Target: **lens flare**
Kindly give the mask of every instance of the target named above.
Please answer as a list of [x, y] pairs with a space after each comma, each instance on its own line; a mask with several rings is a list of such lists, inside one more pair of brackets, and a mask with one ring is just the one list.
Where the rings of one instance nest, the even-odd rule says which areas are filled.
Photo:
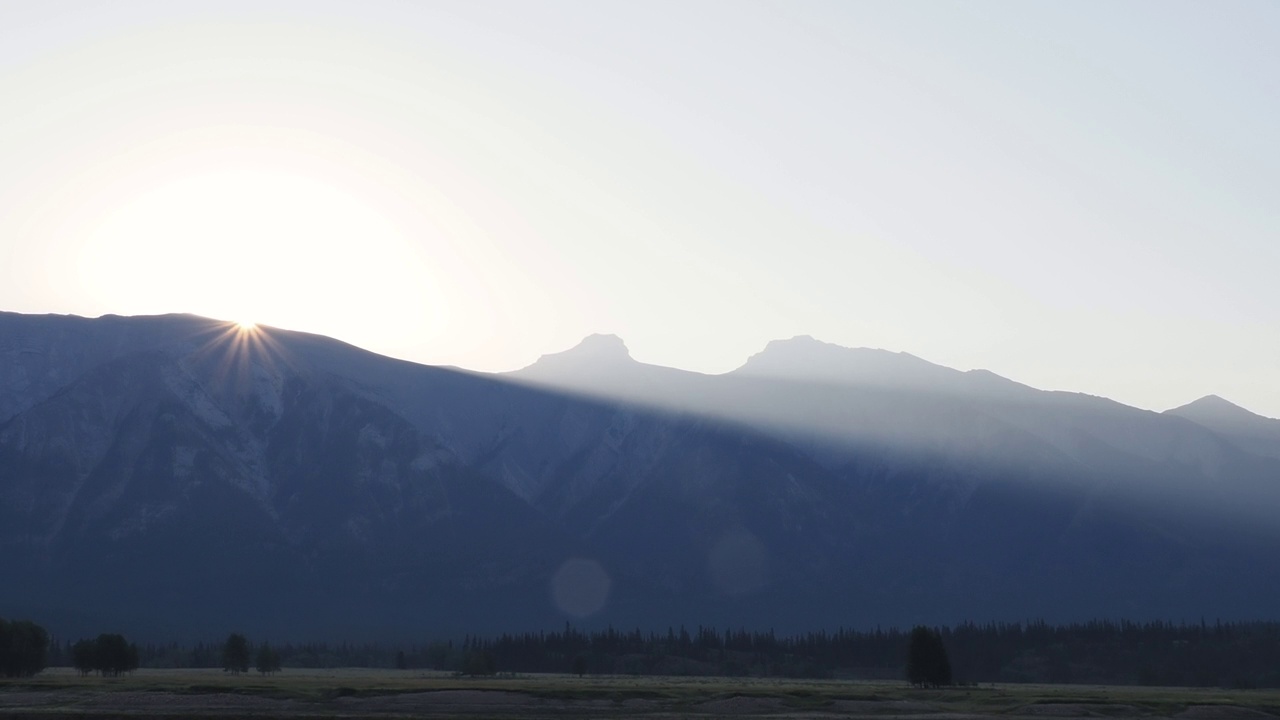
[[609, 575], [597, 561], [583, 558], [574, 558], [566, 561], [555, 574], [551, 581], [552, 598], [556, 606], [563, 612], [573, 617], [584, 618], [594, 614], [603, 608], [608, 598], [611, 582]]

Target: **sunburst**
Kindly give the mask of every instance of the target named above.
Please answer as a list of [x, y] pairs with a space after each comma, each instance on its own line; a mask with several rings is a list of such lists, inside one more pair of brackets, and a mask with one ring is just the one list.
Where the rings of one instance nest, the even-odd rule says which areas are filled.
[[280, 364], [286, 362], [284, 349], [272, 336], [271, 330], [254, 322], [240, 321], [220, 321], [211, 327], [196, 351], [196, 362], [210, 373], [211, 383], [207, 388], [217, 397], [227, 397], [226, 392], [233, 395], [251, 391], [255, 366], [271, 374], [279, 370]]

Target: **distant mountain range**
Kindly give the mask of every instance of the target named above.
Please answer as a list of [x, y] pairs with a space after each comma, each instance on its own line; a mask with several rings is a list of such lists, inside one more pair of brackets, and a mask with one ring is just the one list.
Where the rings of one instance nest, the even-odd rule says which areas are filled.
[[843, 348], [804, 337], [772, 342], [733, 373], [706, 375], [637, 363], [616, 336], [596, 336], [517, 372], [493, 375], [394, 361], [324, 337], [268, 328], [246, 333], [233, 324], [189, 316], [83, 318], [0, 314], [0, 616], [32, 617], [67, 635], [116, 629], [162, 640], [240, 629], [265, 638], [399, 638], [579, 624], [663, 628], [684, 623], [798, 630], [965, 620], [1275, 618], [1280, 602], [1280, 425], [1213, 396], [1165, 413], [1147, 412], [1094, 396], [1037, 390], [984, 371], [958, 372], [903, 353]]

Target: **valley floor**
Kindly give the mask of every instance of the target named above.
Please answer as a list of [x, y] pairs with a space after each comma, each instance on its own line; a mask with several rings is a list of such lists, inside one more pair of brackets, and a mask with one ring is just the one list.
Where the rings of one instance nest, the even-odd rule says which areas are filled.
[[753, 717], [784, 718], [892, 718], [896, 720], [965, 720], [981, 718], [1175, 718], [1179, 720], [1280, 720], [1280, 690], [1257, 690], [1031, 685], [993, 685], [935, 690], [912, 689], [901, 683], [808, 680], [539, 675], [474, 679], [429, 672], [353, 669], [327, 670], [287, 670], [270, 677], [251, 675], [234, 676], [215, 670], [141, 670], [126, 678], [82, 678], [71, 669], [53, 668], [33, 679], [0, 681], [0, 717], [75, 718], [216, 718], [239, 717], [305, 718], [314, 717], [377, 718], [412, 717], [437, 718], [597, 718]]

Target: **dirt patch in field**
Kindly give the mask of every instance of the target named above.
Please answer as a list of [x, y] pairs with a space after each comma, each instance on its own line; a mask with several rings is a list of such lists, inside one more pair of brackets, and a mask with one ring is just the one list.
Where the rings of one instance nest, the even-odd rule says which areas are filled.
[[367, 697], [342, 697], [334, 700], [334, 706], [345, 712], [376, 714], [387, 713], [404, 713], [437, 716], [446, 716], [478, 713], [487, 715], [538, 716], [544, 715], [557, 716], [568, 714], [599, 714], [605, 711], [623, 709], [645, 709], [643, 705], [630, 706], [607, 699], [567, 699], [538, 697], [527, 693], [498, 690], [441, 690]]
[[365, 697], [341, 697], [324, 707], [339, 709], [344, 713], [377, 715], [382, 714], [403, 714], [436, 717], [476, 714], [488, 716], [537, 717], [556, 717], [578, 715], [593, 717], [615, 715], [642, 715], [658, 711], [666, 707], [662, 701], [648, 698], [615, 699], [602, 697], [590, 698], [572, 698], [542, 697], [529, 693], [500, 690], [440, 690]]
[[662, 703], [656, 700], [641, 698], [630, 698], [615, 704], [628, 712], [650, 712], [662, 707]]
[[520, 709], [545, 706], [545, 701], [524, 693], [495, 690], [439, 690], [358, 698], [354, 697], [338, 698], [336, 702], [340, 706], [357, 708], [363, 711], [375, 710], [382, 711], [402, 711], [419, 709], [434, 711], [465, 711], [470, 710], [488, 712], [503, 709]]
[[367, 698], [343, 698], [343, 700], [359, 702], [370, 700], [400, 704], [423, 705], [447, 704], [454, 705], [459, 704], [483, 706], [502, 705], [525, 705], [536, 699], [527, 694], [500, 690], [441, 690], [390, 695]]
[[1181, 720], [1275, 720], [1276, 716], [1272, 714], [1244, 707], [1232, 705], [1193, 705], [1175, 716]]
[[36, 707], [65, 704], [76, 701], [76, 699], [90, 697], [90, 695], [85, 693], [70, 694], [64, 691], [15, 691], [13, 692], [0, 692], [0, 708], [27, 707]]
[[692, 709], [696, 712], [700, 713], [732, 715], [742, 715], [772, 713], [777, 713], [788, 709], [783, 701], [778, 698], [768, 697], [738, 696], [708, 701], [694, 705]]
[[862, 715], [892, 715], [925, 714], [937, 712], [936, 708], [925, 703], [905, 700], [836, 700], [831, 705], [829, 709], [833, 712], [845, 714]]
[[246, 713], [259, 714], [274, 713], [293, 714], [308, 706], [289, 700], [231, 693], [180, 694], [163, 692], [124, 692], [103, 693], [74, 704], [76, 709], [98, 712], [107, 711], [144, 714], [155, 712], [167, 714], [185, 712], [208, 713]]
[[1015, 713], [1019, 715], [1027, 715], [1041, 717], [1101, 717], [1124, 718], [1140, 717], [1148, 714], [1131, 705], [1094, 703], [1038, 703], [1022, 707]]

